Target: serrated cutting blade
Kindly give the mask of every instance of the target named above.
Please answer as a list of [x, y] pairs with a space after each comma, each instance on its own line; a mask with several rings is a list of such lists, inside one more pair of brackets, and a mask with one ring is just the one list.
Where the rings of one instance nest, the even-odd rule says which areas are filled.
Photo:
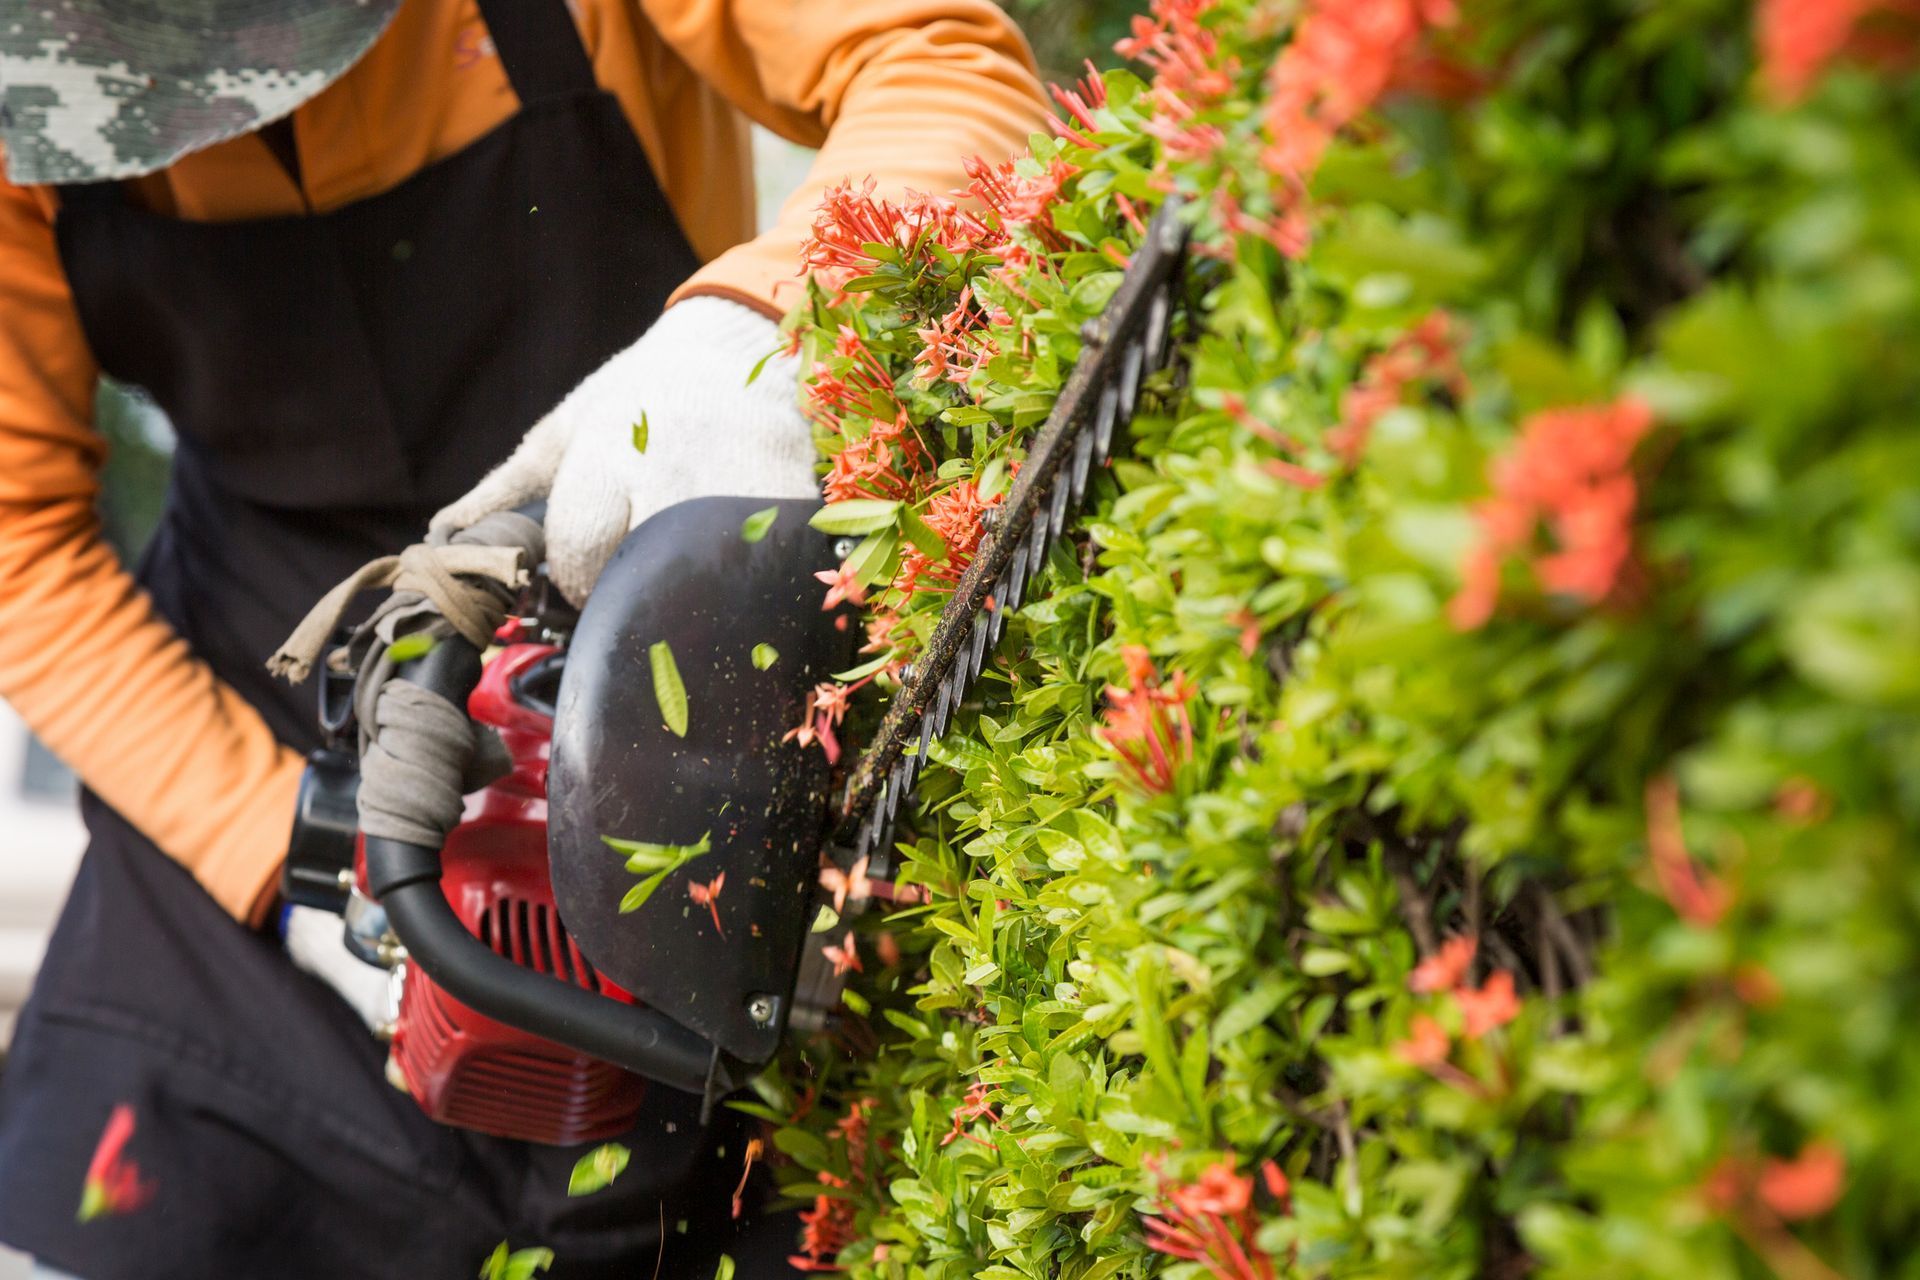
[[1186, 291], [1178, 286], [1185, 256], [1186, 224], [1178, 199], [1170, 199], [1156, 216], [1104, 313], [1083, 328], [1083, 352], [986, 529], [986, 535], [943, 609], [907, 687], [897, 695], [872, 743], [855, 763], [838, 831], [857, 838], [865, 854], [879, 846], [955, 711], [1005, 633], [1008, 615], [1028, 598], [1047, 563], [1051, 542], [1065, 535], [1068, 518], [1084, 502], [1094, 465], [1105, 465], [1140, 399], [1144, 372], [1161, 369], [1173, 352], [1175, 311]]

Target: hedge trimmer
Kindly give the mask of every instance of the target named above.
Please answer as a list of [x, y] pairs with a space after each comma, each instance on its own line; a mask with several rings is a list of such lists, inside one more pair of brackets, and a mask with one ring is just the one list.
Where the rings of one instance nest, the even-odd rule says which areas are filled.
[[1168, 361], [1186, 240], [1176, 201], [1152, 222], [1111, 303], [1083, 332], [1083, 353], [918, 658], [834, 804], [825, 756], [783, 743], [813, 688], [847, 661], [849, 636], [818, 604], [816, 573], [845, 558], [848, 548], [808, 526], [812, 502], [716, 497], [679, 503], [630, 533], [577, 617], [535, 585], [516, 602], [489, 661], [461, 635], [441, 635], [429, 646], [355, 645], [360, 683], [371, 670], [432, 691], [499, 735], [511, 770], [467, 799], [464, 817], [439, 848], [360, 834], [354, 793], [379, 760], [357, 758], [355, 673], [333, 663], [321, 680], [321, 719], [329, 742], [309, 767], [284, 884], [290, 901], [342, 912], [350, 950], [392, 972], [389, 1075], [440, 1122], [558, 1145], [610, 1137], [631, 1126], [647, 1079], [716, 1100], [773, 1057], [785, 1031], [819, 1028], [838, 1006], [843, 969], [815, 921], [823, 869], [883, 880], [893, 824], [929, 753], [961, 702], [1134, 411], [1145, 379]]

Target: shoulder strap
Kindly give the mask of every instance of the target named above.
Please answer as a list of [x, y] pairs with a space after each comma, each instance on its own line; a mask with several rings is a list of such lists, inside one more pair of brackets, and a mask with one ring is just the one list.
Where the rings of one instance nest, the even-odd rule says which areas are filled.
[[569, 96], [598, 89], [592, 66], [565, 0], [478, 0], [479, 7], [507, 75], [523, 105], [542, 99]]
[[60, 210], [114, 207], [125, 203], [122, 181], [114, 180], [86, 183], [71, 183], [57, 185]]

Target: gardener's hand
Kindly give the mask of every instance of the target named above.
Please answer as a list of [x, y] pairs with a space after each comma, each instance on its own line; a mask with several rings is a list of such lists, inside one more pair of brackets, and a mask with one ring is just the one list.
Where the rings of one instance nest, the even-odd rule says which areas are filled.
[[530, 430], [517, 451], [465, 496], [439, 512], [431, 523], [436, 535], [467, 527], [483, 516], [545, 497], [549, 576], [569, 600], [580, 605], [625, 533], [674, 503], [709, 495], [781, 498], [813, 495], [817, 490], [809, 428], [797, 405], [798, 357], [775, 354], [749, 386], [752, 370], [781, 344], [776, 324], [745, 306], [721, 298], [697, 297], [674, 306], [634, 345], [611, 359]]

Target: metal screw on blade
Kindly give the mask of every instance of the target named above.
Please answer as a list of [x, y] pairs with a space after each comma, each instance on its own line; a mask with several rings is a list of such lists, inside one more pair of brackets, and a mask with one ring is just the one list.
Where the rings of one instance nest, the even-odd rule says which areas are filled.
[[915, 678], [915, 666], [911, 662], [903, 666], [900, 675], [900, 681], [902, 688], [911, 687]]
[[773, 1023], [777, 1008], [777, 1003], [774, 997], [766, 994], [754, 994], [747, 998], [745, 1009], [748, 1017], [756, 1026], [765, 1027]]
[[853, 553], [858, 544], [855, 539], [848, 537], [843, 537], [836, 540], [833, 546], [833, 552], [836, 559], [843, 561]]

